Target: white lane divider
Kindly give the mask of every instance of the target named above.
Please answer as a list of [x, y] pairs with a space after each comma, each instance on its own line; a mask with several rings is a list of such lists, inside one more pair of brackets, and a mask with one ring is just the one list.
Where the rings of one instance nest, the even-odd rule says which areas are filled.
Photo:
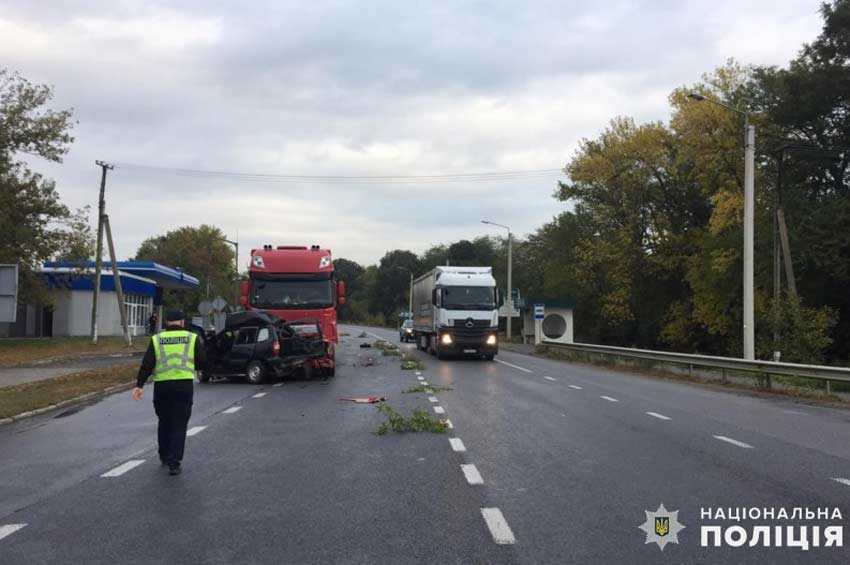
[[495, 543], [502, 545], [508, 545], [515, 544], [516, 540], [512, 531], [499, 508], [481, 508], [481, 512]]
[[461, 468], [465, 477], [467, 481], [471, 485], [479, 485], [484, 483], [483, 479], [481, 475], [474, 464], [462, 464]]
[[544, 379], [551, 381], [556, 381], [556, 379], [549, 376], [544, 376]]
[[421, 371], [417, 371], [416, 370], [415, 375], [418, 377], [422, 375]]
[[208, 427], [206, 426], [195, 426], [187, 430], [187, 436], [193, 436], [199, 433]]
[[424, 377], [420, 376], [417, 376], [417, 379], [420, 381], [424, 381]]
[[713, 437], [717, 439], [743, 448], [752, 449], [753, 446], [725, 436], [714, 435]]
[[260, 392], [254, 395], [251, 397], [256, 399], [264, 397], [267, 393], [265, 392]]
[[223, 413], [228, 414], [232, 414], [240, 410], [241, 410], [242, 406], [233, 406], [223, 411]]
[[18, 531], [27, 526], [27, 523], [22, 523], [18, 524], [8, 524], [0, 526], [0, 540]]
[[423, 380], [422, 382], [421, 380], [421, 384], [424, 386], [429, 386], [429, 383], [428, 382]]
[[658, 419], [667, 421], [671, 420], [671, 418], [658, 413], [652, 412], [646, 412], [646, 414]]
[[607, 396], [601, 396], [601, 398], [606, 400], [610, 402], [620, 402], [615, 398], [614, 398]]
[[832, 480], [837, 482], [846, 486], [850, 486], [850, 479], [844, 478], [832, 478]]
[[569, 385], [569, 387], [574, 389], [577, 390], [582, 390], [582, 387], [575, 385]]
[[437, 403], [439, 402], [437, 398], [438, 397], [433, 396], [429, 396], [428, 399], [431, 403]]
[[452, 429], [454, 428], [452, 423], [451, 420], [447, 419], [445, 420], [444, 420], [448, 429]]
[[465, 452], [466, 448], [461, 439], [459, 438], [448, 438], [453, 451], [460, 452]]
[[134, 468], [144, 463], [146, 460], [130, 460], [107, 472], [99, 476], [106, 478], [116, 477], [120, 476]]
[[440, 414], [445, 414], [445, 411], [443, 407], [439, 406], [434, 406], [433, 408], [435, 413]]
[[513, 364], [497, 359], [495, 360], [499, 363], [527, 373], [533, 373], [533, 371]]

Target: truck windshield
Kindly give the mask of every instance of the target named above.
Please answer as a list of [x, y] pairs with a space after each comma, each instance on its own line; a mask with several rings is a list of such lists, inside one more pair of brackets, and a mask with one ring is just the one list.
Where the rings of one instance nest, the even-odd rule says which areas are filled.
[[334, 305], [332, 280], [318, 280], [314, 281], [296, 280], [289, 281], [283, 280], [253, 280], [250, 304], [254, 308], [280, 309], [330, 308]]
[[495, 289], [491, 287], [465, 286], [442, 287], [442, 308], [446, 309], [465, 310], [491, 310], [495, 309]]

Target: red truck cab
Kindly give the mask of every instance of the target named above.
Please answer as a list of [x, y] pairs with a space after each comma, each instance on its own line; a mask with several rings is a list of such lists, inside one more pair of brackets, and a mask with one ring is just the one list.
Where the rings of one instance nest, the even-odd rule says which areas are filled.
[[331, 251], [317, 246], [277, 246], [266, 245], [261, 249], [252, 249], [249, 270], [249, 279], [242, 282], [240, 303], [245, 309], [262, 311], [289, 322], [304, 320], [316, 321], [320, 325], [326, 349], [326, 356], [311, 362], [313, 368], [321, 370], [327, 377], [335, 374], [335, 349], [338, 339], [336, 306], [345, 303], [345, 287], [343, 281], [336, 281]]

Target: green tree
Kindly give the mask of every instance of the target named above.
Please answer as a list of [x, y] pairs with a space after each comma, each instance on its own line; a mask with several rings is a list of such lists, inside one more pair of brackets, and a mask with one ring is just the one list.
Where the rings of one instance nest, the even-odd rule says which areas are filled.
[[54, 181], [31, 170], [19, 155], [24, 154], [60, 163], [72, 143], [72, 110], [53, 110], [47, 107], [54, 93], [49, 86], [33, 84], [19, 75], [0, 68], [0, 233], [0, 263], [19, 263], [21, 277], [19, 298], [21, 302], [44, 302], [48, 298], [41, 280], [34, 273], [44, 261], [57, 258], [68, 259], [88, 259], [92, 256], [91, 233], [86, 217], [89, 210], [70, 211], [61, 201]]
[[363, 321], [354, 318], [354, 314], [355, 304], [366, 300], [366, 296], [364, 292], [363, 281], [364, 268], [356, 262], [343, 258], [335, 258], [334, 263], [335, 275], [338, 280], [344, 281], [346, 288], [346, 303], [337, 309], [339, 319], [342, 321]]
[[397, 314], [402, 311], [406, 311], [408, 305], [409, 273], [399, 267], [412, 271], [415, 277], [421, 269], [418, 257], [412, 252], [405, 250], [395, 250], [385, 253], [377, 267], [374, 284], [370, 290], [370, 312], [382, 314], [388, 322], [393, 323], [397, 318]]
[[195, 290], [166, 293], [166, 302], [171, 307], [177, 307], [190, 312], [196, 311], [200, 301], [220, 296], [232, 303], [235, 292], [235, 285], [238, 277], [234, 267], [234, 250], [224, 241], [225, 235], [219, 228], [207, 225], [196, 227], [182, 227], [143, 241], [136, 253], [135, 261], [152, 261], [177, 268], [199, 279], [201, 285]]

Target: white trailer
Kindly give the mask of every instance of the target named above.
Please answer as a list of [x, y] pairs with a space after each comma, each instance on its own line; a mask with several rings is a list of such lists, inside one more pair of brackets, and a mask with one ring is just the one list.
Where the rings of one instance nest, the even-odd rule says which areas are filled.
[[436, 268], [417, 278], [413, 284], [414, 338], [419, 349], [426, 350], [440, 358], [450, 355], [474, 355], [490, 360], [498, 353], [498, 293], [491, 267], [462, 267], [446, 266]]

